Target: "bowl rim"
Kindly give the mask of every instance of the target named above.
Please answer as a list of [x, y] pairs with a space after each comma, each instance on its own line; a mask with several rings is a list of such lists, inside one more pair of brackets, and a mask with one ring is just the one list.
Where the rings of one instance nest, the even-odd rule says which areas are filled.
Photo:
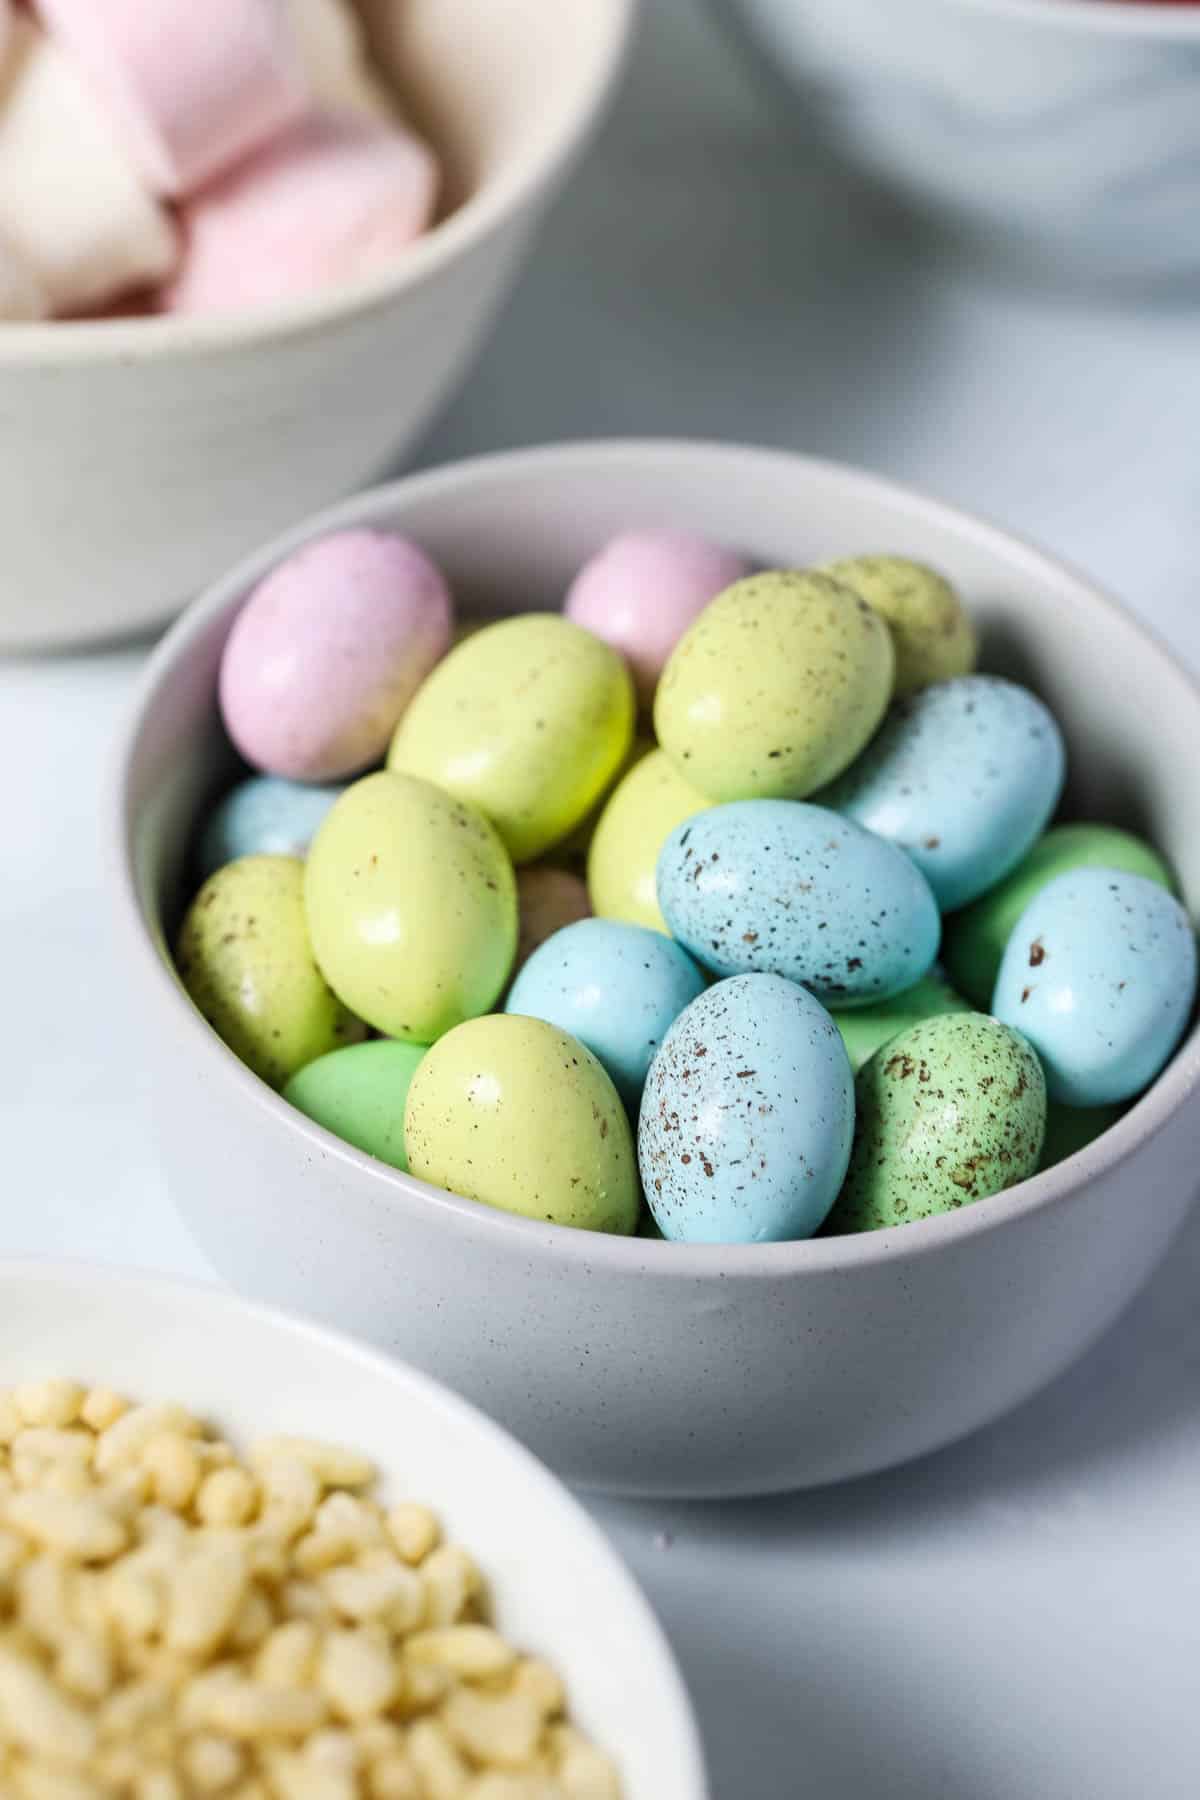
[[311, 1354], [331, 1354], [360, 1368], [367, 1368], [438, 1408], [515, 1465], [528, 1485], [567, 1516], [578, 1539], [603, 1566], [609, 1586], [617, 1588], [623, 1609], [638, 1633], [638, 1653], [653, 1652], [655, 1685], [660, 1701], [668, 1704], [677, 1752], [685, 1759], [681, 1769], [686, 1791], [703, 1800], [710, 1792], [699, 1724], [691, 1697], [666, 1631], [636, 1576], [605, 1531], [566, 1484], [544, 1461], [487, 1413], [430, 1374], [355, 1337], [295, 1313], [245, 1297], [215, 1283], [123, 1265], [109, 1265], [76, 1258], [0, 1256], [0, 1288], [9, 1281], [107, 1290], [116, 1295], [143, 1295], [224, 1316], [238, 1315], [285, 1334]]
[[1128, 36], [1159, 40], [1200, 38], [1200, 3], [1190, 0], [1186, 5], [1154, 5], [1148, 0], [947, 0], [969, 11], [986, 13], [1036, 27], [1047, 26], [1069, 30], [1094, 31], [1102, 35]]
[[570, 166], [604, 113], [626, 62], [641, 0], [590, 0], [606, 9], [609, 25], [592, 68], [583, 73], [576, 105], [557, 130], [501, 174], [484, 180], [459, 207], [408, 246], [394, 266], [290, 300], [221, 314], [0, 323], [0, 368], [81, 363], [99, 366], [254, 351], [266, 342], [283, 343], [317, 334], [328, 328], [380, 310], [433, 281], [448, 265], [472, 251], [525, 209]]
[[156, 919], [142, 911], [134, 865], [132, 793], [143, 727], [164, 677], [187, 664], [191, 651], [213, 622], [284, 556], [311, 538], [374, 521], [398, 502], [433, 497], [482, 482], [523, 485], [562, 465], [602, 476], [606, 466], [655, 461], [694, 466], [698, 476], [726, 459], [742, 480], [755, 469], [835, 481], [863, 498], [901, 507], [932, 525], [963, 532], [1019, 569], [1021, 565], [1073, 590], [1079, 603], [1112, 615], [1121, 629], [1136, 635], [1200, 716], [1200, 683], [1152, 631], [1073, 565], [988, 520], [897, 481], [837, 461], [727, 441], [655, 438], [582, 440], [504, 451], [454, 461], [369, 489], [318, 513], [248, 557], [194, 600], [161, 640], [143, 669], [122, 723], [109, 776], [107, 872], [119, 930], [159, 1002], [218, 1079], [221, 1068], [247, 1106], [265, 1115], [262, 1128], [296, 1131], [316, 1158], [337, 1162], [381, 1204], [424, 1211], [450, 1229], [610, 1275], [640, 1273], [687, 1282], [725, 1278], [769, 1280], [911, 1260], [1011, 1225], [1025, 1216], [1069, 1200], [1131, 1160], [1183, 1105], [1200, 1097], [1200, 1026], [1195, 1025], [1151, 1087], [1107, 1131], [1063, 1162], [954, 1212], [860, 1234], [753, 1244], [698, 1244], [598, 1233], [526, 1218], [441, 1190], [358, 1151], [293, 1108], [231, 1052], [190, 1002], [167, 956]]

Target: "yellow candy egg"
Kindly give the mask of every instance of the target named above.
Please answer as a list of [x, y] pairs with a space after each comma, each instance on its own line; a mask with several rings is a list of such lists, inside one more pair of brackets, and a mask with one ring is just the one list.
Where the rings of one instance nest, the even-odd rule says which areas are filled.
[[635, 717], [634, 685], [621, 656], [600, 640], [556, 614], [526, 614], [488, 626], [454, 648], [423, 684], [398, 725], [387, 760], [391, 769], [423, 778], [479, 808], [496, 826], [514, 861], [532, 861], [583, 821], [617, 771], [632, 742]]
[[657, 901], [656, 868], [660, 849], [677, 824], [712, 805], [680, 776], [663, 750], [654, 750], [637, 762], [613, 792], [598, 821], [588, 855], [587, 876], [592, 908], [597, 916], [642, 925], [670, 935]]
[[896, 655], [895, 694], [908, 694], [931, 684], [973, 672], [977, 653], [976, 633], [955, 590], [939, 573], [925, 565], [895, 556], [862, 556], [827, 564], [822, 572], [852, 588], [888, 623]]
[[707, 607], [672, 652], [656, 692], [655, 725], [659, 741], [685, 779], [714, 802], [760, 797], [802, 799], [834, 779], [862, 750], [882, 719], [892, 692], [895, 654], [886, 624], [858, 594], [825, 574], [770, 570], [735, 583]]
[[510, 974], [517, 939], [517, 901], [514, 868], [493, 826], [475, 808], [414, 777], [383, 770], [354, 783], [333, 806], [314, 839], [305, 868], [305, 901], [314, 953], [332, 988], [354, 1011], [387, 1036], [422, 1045], [494, 1006]]
[[364, 1026], [338, 1000], [316, 964], [307, 929], [303, 899], [304, 869], [299, 858], [254, 854], [219, 868], [203, 885], [186, 914], [177, 943], [176, 966], [190, 998], [231, 1050], [268, 1084], [278, 1088], [312, 1060], [365, 1036]]
[[436, 1186], [505, 1211], [576, 1228], [630, 1235], [637, 1225], [640, 1200], [630, 1125], [613, 1083], [597, 1059], [572, 1036], [543, 1020], [515, 1015], [496, 1015], [468, 1022], [448, 1034], [426, 1054], [409, 1088], [405, 1118], [405, 1146], [411, 1173]]

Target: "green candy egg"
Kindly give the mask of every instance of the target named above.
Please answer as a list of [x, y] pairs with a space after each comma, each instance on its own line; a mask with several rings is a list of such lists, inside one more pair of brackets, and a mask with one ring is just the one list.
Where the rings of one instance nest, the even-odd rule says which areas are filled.
[[306, 922], [303, 898], [304, 866], [298, 858], [257, 854], [227, 864], [208, 878], [187, 911], [177, 942], [175, 964], [192, 1001], [232, 1051], [269, 1085], [281, 1088], [298, 1069], [338, 1047], [354, 1043], [364, 1035], [364, 1027], [335, 996], [315, 960]]
[[615, 1086], [597, 1059], [576, 1039], [547, 1022], [517, 1015], [495, 1015], [465, 1023], [440, 1040], [426, 1055], [409, 1088], [404, 1138], [411, 1172], [431, 1184], [504, 1211], [581, 1229], [631, 1235], [638, 1222], [640, 1200], [631, 1130]]
[[671, 832], [687, 819], [711, 804], [681, 777], [665, 752], [653, 749], [628, 772], [611, 796], [596, 825], [588, 855], [587, 880], [594, 915], [644, 926], [671, 935], [658, 905], [656, 877], [658, 854]]
[[1039, 1168], [1044, 1170], [1054, 1166], [1080, 1151], [1113, 1126], [1127, 1109], [1120, 1105], [1080, 1108], [1050, 1101], [1048, 1105], [1046, 1130]]
[[464, 1020], [486, 1012], [496, 1003], [510, 974], [517, 943], [517, 897], [514, 870], [496, 830], [476, 808], [415, 777], [381, 770], [355, 783], [336, 801], [313, 841], [305, 867], [304, 895], [313, 950], [326, 979], [344, 1002], [385, 1036], [425, 1046]]
[[1120, 828], [1099, 824], [1078, 823], [1052, 826], [1011, 874], [995, 888], [946, 921], [942, 957], [950, 977], [968, 999], [981, 1008], [990, 1007], [998, 971], [1008, 939], [1027, 906], [1042, 888], [1058, 876], [1083, 867], [1112, 868], [1146, 877], [1173, 892], [1175, 884], [1167, 863], [1144, 841]]
[[930, 684], [970, 673], [975, 667], [978, 646], [975, 631], [954, 588], [937, 572], [923, 564], [893, 556], [863, 556], [825, 564], [822, 571], [853, 589], [885, 620], [892, 637], [896, 658], [894, 689], [898, 696], [911, 693]]
[[336, 1050], [313, 1061], [291, 1078], [282, 1093], [285, 1100], [331, 1133], [381, 1161], [406, 1172], [408, 1166], [404, 1145], [404, 1114], [409, 1085], [426, 1051], [420, 1046], [382, 1039]]
[[921, 1022], [877, 1051], [856, 1077], [856, 1134], [847, 1178], [824, 1231], [827, 1236], [885, 1228], [948, 1213], [1024, 1180], [1038, 1169], [1046, 1121], [1045, 1081], [1038, 1057], [1021, 1035], [984, 1014], [950, 1013]]
[[854, 760], [878, 727], [891, 697], [895, 659], [891, 636], [879, 615], [852, 589], [824, 574], [774, 570], [740, 580], [711, 602], [677, 644], [665, 668], [656, 693], [654, 718], [658, 740], [686, 781], [715, 802], [764, 797], [802, 799], [834, 779]]
[[845, 1043], [852, 1069], [856, 1073], [880, 1047], [915, 1024], [938, 1015], [972, 1010], [967, 1002], [938, 974], [929, 974], [906, 991], [876, 1005], [852, 1011], [833, 1011], [832, 1016]]
[[401, 718], [389, 752], [388, 768], [426, 779], [479, 808], [494, 823], [515, 862], [532, 861], [581, 823], [612, 781], [633, 741], [636, 708], [632, 678], [620, 654], [591, 634], [558, 615], [526, 614], [491, 624], [457, 645], [428, 677]]

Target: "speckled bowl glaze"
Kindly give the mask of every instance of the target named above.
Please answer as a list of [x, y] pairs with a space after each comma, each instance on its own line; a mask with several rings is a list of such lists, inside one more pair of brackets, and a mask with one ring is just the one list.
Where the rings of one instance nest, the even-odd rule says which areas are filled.
[[0, 1386], [59, 1375], [95, 1382], [144, 1400], [176, 1400], [229, 1433], [242, 1449], [269, 1432], [298, 1433], [366, 1452], [380, 1471], [381, 1492], [423, 1500], [436, 1509], [447, 1535], [471, 1550], [487, 1573], [499, 1629], [550, 1659], [563, 1675], [578, 1723], [618, 1760], [627, 1800], [704, 1800], [708, 1792], [695, 1722], [670, 1650], [640, 1591], [592, 1521], [549, 1473], [492, 1423], [427, 1377], [335, 1334], [198, 1284], [68, 1262], [0, 1261]]
[[0, 325], [0, 458], [12, 473], [0, 486], [0, 653], [59, 647], [135, 633], [166, 620], [220, 567], [319, 506], [391, 468], [451, 394], [532, 247], [539, 221], [599, 116], [622, 63], [637, 0], [502, 0], [358, 0], [381, 68], [390, 71], [407, 113], [438, 149], [443, 172], [440, 221], [388, 270], [284, 305], [222, 315]]
[[1193, 224], [1200, 204], [1200, 4], [1152, 5], [1139, 0], [826, 0], [719, 0], [747, 36], [799, 96], [805, 121], [860, 167], [987, 245], [1077, 276], [1161, 279], [1200, 269], [1200, 239]]
[[1194, 912], [1200, 904], [1200, 789], [1194, 776], [1200, 693], [1163, 650], [1089, 582], [997, 529], [860, 472], [785, 455], [721, 446], [641, 442], [587, 445], [512, 453], [433, 471], [350, 502], [270, 547], [198, 599], [151, 659], [127, 729], [113, 798], [111, 887], [121, 954], [142, 1016], [157, 1096], [150, 1118], [175, 1203], [214, 1265], [239, 1288], [337, 1323], [435, 1373], [495, 1414], [575, 1482], [637, 1494], [737, 1495], [829, 1482], [917, 1456], [987, 1423], [1059, 1373], [1115, 1318], [1159, 1259], [1189, 1207], [1200, 1161], [1200, 1035], [1194, 1033], [1147, 1095], [1107, 1134], [1055, 1169], [952, 1215], [855, 1237], [729, 1248], [603, 1237], [516, 1218], [427, 1187], [361, 1155], [288, 1107], [232, 1056], [186, 1000], [165, 951], [179, 911], [185, 847], [227, 763], [215, 700], [218, 658], [239, 604], [259, 577], [302, 539], [342, 525], [363, 523], [409, 531], [443, 564], [460, 598], [484, 613], [560, 601], [574, 570], [613, 532], [657, 520], [704, 530], [773, 564], [809, 564], [882, 549], [935, 563], [960, 586], [983, 634], [984, 667], [1031, 681], [1061, 721], [1070, 753], [1070, 811], [1137, 827], [1170, 855]]

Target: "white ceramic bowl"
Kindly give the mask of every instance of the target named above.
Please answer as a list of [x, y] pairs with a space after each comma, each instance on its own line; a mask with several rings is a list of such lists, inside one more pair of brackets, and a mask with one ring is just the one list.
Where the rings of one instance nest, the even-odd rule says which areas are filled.
[[996, 247], [1084, 276], [1091, 274], [1158, 279], [1200, 269], [1200, 4], [1161, 6], [1128, 0], [724, 0], [800, 96], [804, 118], [866, 170]]
[[1151, 1091], [1107, 1134], [1065, 1165], [951, 1216], [857, 1237], [759, 1246], [711, 1247], [597, 1236], [514, 1217], [429, 1188], [359, 1154], [291, 1109], [232, 1056], [186, 999], [167, 958], [164, 936], [178, 919], [185, 843], [228, 760], [214, 702], [217, 665], [231, 622], [249, 587], [301, 536], [360, 522], [412, 531], [445, 566], [459, 594], [484, 611], [557, 604], [577, 565], [613, 530], [642, 520], [698, 526], [775, 564], [886, 550], [932, 560], [960, 585], [984, 633], [985, 667], [1029, 675], [1062, 721], [1071, 751], [1072, 804], [1085, 816], [1134, 822], [1171, 855], [1193, 908], [1200, 906], [1200, 693], [1164, 652], [1087, 581], [990, 526], [858, 471], [780, 454], [702, 444], [612, 443], [513, 453], [433, 471], [350, 502], [254, 558], [196, 602], [149, 664], [121, 754], [113, 836], [118, 945], [144, 1018], [147, 1059], [158, 1083], [153, 1122], [174, 1200], [205, 1253], [236, 1286], [341, 1324], [433, 1371], [492, 1411], [572, 1480], [639, 1494], [733, 1495], [831, 1481], [916, 1456], [991, 1420], [1057, 1374], [1106, 1327], [1152, 1269], [1188, 1208], [1200, 1151], [1200, 1036], [1192, 1037]]
[[527, 252], [540, 217], [600, 112], [620, 66], [636, 0], [502, 0], [362, 0], [382, 66], [394, 69], [410, 112], [439, 148], [447, 173], [447, 217], [387, 272], [286, 306], [226, 316], [0, 326], [0, 547], [0, 651], [53, 647], [128, 634], [160, 622], [190, 598], [209, 574], [309, 512], [383, 472], [422, 430], [466, 368]]
[[102, 1383], [137, 1398], [180, 1400], [243, 1445], [275, 1431], [312, 1436], [365, 1451], [381, 1470], [381, 1492], [430, 1503], [448, 1532], [478, 1559], [490, 1582], [499, 1628], [515, 1642], [547, 1657], [567, 1681], [573, 1718], [620, 1763], [627, 1800], [704, 1800], [707, 1790], [698, 1735], [680, 1675], [654, 1616], [631, 1576], [584, 1511], [540, 1464], [485, 1417], [425, 1376], [326, 1330], [197, 1285], [71, 1263], [0, 1261], [0, 1387], [53, 1374]]

